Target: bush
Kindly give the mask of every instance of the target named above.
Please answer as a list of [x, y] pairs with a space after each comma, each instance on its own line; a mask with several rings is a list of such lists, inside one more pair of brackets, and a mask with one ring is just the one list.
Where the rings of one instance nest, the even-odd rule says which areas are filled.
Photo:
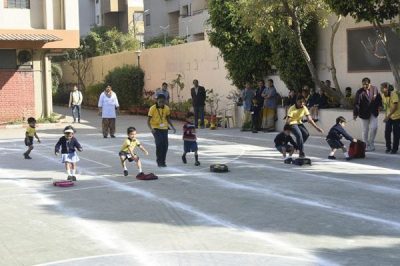
[[72, 84], [66, 84], [62, 83], [64, 84], [60, 84], [57, 89], [53, 91], [53, 103], [61, 105], [64, 105], [69, 103], [69, 97], [71, 89]]
[[88, 86], [83, 94], [83, 105], [87, 106], [96, 107], [98, 106], [98, 101], [100, 94], [104, 91], [105, 87], [106, 86], [102, 83], [97, 83], [99, 84], [96, 84]]
[[113, 91], [117, 94], [120, 106], [125, 109], [131, 106], [140, 104], [142, 98], [144, 83], [144, 71], [136, 66], [126, 65], [125, 66], [116, 68], [108, 73], [104, 80], [105, 85], [112, 85]]
[[[155, 48], [159, 48], [164, 47], [165, 43], [164, 37], [162, 36], [157, 36], [159, 37], [155, 37], [148, 41], [147, 41], [145, 45], [147, 49]], [[166, 39], [166, 45], [168, 46], [172, 46], [186, 43], [186, 39], [183, 37], [178, 37], [180, 36], [174, 37], [167, 36]]]

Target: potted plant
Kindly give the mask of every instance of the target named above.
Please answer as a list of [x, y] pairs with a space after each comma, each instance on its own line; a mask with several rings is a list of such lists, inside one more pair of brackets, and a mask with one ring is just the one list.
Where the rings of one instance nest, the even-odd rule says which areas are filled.
[[221, 98], [219, 94], [214, 92], [214, 89], [208, 89], [206, 90], [207, 94], [206, 99], [206, 103], [208, 104], [210, 111], [210, 120], [209, 118], [210, 124], [210, 129], [216, 129], [217, 125], [217, 118], [216, 116], [218, 111], [219, 105], [220, 100]]

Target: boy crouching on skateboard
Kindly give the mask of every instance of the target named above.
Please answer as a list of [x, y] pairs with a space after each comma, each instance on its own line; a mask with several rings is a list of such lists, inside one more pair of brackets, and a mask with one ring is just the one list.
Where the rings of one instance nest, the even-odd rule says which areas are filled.
[[[284, 159], [284, 163], [288, 164], [292, 163], [292, 156], [295, 150], [298, 150], [297, 145], [291, 136], [291, 126], [289, 125], [285, 125], [283, 131], [276, 136], [274, 140], [276, 149], [282, 154]], [[291, 144], [293, 145], [289, 145], [289, 143]]]
[[189, 112], [187, 115], [187, 120], [184, 126], [183, 127], [183, 134], [184, 148], [184, 152], [182, 156], [182, 160], [185, 165], [187, 163], [186, 154], [192, 152], [194, 152], [195, 156], [195, 166], [200, 166], [200, 163], [198, 159], [198, 149], [196, 131], [195, 126], [192, 121], [194, 116], [194, 114]]
[[346, 120], [344, 117], [340, 116], [336, 119], [336, 124], [331, 128], [327, 136], [326, 140], [332, 150], [328, 157], [328, 159], [335, 160], [336, 158], [334, 155], [337, 149], [342, 149], [343, 152], [346, 159], [347, 160], [351, 160], [351, 158], [348, 153], [346, 148], [342, 142], [341, 141], [342, 137], [344, 137], [348, 140], [353, 142], [357, 142], [357, 140], [350, 136], [344, 129], [345, 123], [346, 125]]
[[139, 175], [143, 174], [141, 161], [140, 160], [138, 156], [135, 152], [135, 148], [138, 147], [148, 156], [148, 152], [141, 144], [136, 138], [137, 133], [135, 128], [130, 126], [127, 130], [127, 132], [128, 138], [124, 140], [124, 142], [119, 153], [119, 155], [123, 169], [124, 176], [128, 176], [128, 172], [126, 164], [126, 159], [130, 162], [135, 161], [137, 164]]

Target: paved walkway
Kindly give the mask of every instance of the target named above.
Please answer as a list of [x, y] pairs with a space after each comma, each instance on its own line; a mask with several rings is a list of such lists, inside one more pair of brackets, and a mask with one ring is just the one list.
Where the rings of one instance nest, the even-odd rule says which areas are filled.
[[[398, 265], [400, 260], [400, 156], [383, 154], [384, 146], [379, 144], [377, 152], [367, 154], [367, 159], [347, 162], [338, 154], [339, 161], [333, 162], [326, 159], [329, 150], [324, 140], [316, 135], [306, 143], [306, 153], [314, 159], [311, 167], [286, 166], [273, 147], [274, 134], [241, 132], [236, 129], [202, 130], [198, 131], [201, 166], [195, 168], [193, 156], [188, 156], [189, 164], [183, 165], [181, 161], [182, 142], [180, 133], [170, 136], [170, 147], [167, 160], [168, 168], [156, 168], [154, 141], [145, 124], [146, 117], [122, 116], [117, 119], [117, 139], [102, 139], [99, 119], [93, 111], [84, 110], [84, 124], [77, 124], [77, 137], [85, 149], [80, 155], [78, 183], [72, 188], [58, 188], [51, 185], [52, 179], [65, 178], [63, 166], [53, 154], [53, 148], [65, 124], [49, 129], [37, 128], [43, 144], [35, 144], [31, 160], [24, 160], [23, 129], [0, 129], [0, 265], [205, 265], [387, 265]], [[156, 181], [137, 181], [134, 177], [137, 173], [132, 164], [129, 177], [123, 177], [117, 154], [125, 136], [125, 130], [130, 124], [138, 128], [138, 137], [150, 152], [149, 156], [142, 155], [145, 172], [153, 171], [161, 178]], [[226, 174], [213, 174], [208, 171], [209, 164], [217, 162], [227, 163], [231, 171]], [[56, 112], [67, 113], [65, 108], [56, 108]]]

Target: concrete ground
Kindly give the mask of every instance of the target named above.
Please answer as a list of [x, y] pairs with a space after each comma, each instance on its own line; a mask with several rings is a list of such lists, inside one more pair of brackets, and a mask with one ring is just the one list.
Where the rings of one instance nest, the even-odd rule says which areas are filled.
[[[62, 165], [52, 151], [66, 124], [47, 129], [39, 127], [38, 133], [42, 140], [41, 144], [35, 144], [31, 160], [24, 160], [22, 154], [25, 148], [23, 143], [24, 129], [0, 129], [0, 265], [193, 265], [197, 266], [256, 265], [400, 265], [400, 155], [384, 155], [384, 146], [379, 144], [376, 152], [368, 153], [366, 159], [346, 162], [339, 152], [337, 161], [327, 161], [328, 147], [322, 137], [314, 136], [306, 143], [306, 152], [313, 160], [313, 166], [298, 167], [284, 165], [280, 156], [273, 148], [274, 133], [257, 133], [241, 132], [236, 129], [198, 130], [201, 167], [194, 166], [193, 154], [189, 156], [187, 166], [181, 163], [182, 142], [179, 129], [176, 135], [170, 135], [170, 145], [166, 168], [156, 168], [154, 141], [146, 126], [146, 117], [120, 116], [117, 121], [117, 139], [103, 139], [100, 130], [100, 119], [93, 111], [83, 110], [84, 123], [76, 125], [76, 136], [83, 146], [84, 151], [80, 155], [78, 182], [73, 188], [52, 187], [52, 179], [66, 178]], [[132, 125], [138, 129], [138, 137], [150, 152], [149, 156], [141, 155], [145, 172], [156, 172], [160, 179], [155, 181], [139, 181], [134, 178], [138, 170], [131, 164], [129, 177], [123, 177], [117, 154], [124, 138], [126, 128]], [[223, 174], [209, 173], [209, 165], [216, 162], [229, 164], [230, 172]], [[56, 108], [56, 112], [67, 113], [65, 108]]]

